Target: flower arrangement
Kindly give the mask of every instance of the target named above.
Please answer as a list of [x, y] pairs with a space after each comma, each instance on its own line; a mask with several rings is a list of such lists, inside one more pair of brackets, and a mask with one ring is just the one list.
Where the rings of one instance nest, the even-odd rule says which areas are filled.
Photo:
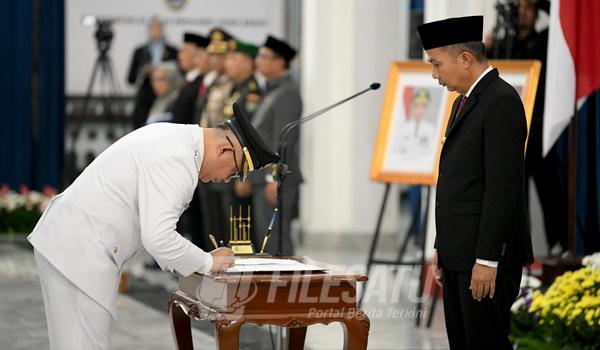
[[11, 191], [7, 185], [0, 186], [0, 233], [28, 233], [32, 231], [49, 202], [56, 192], [51, 186], [45, 186], [42, 192], [30, 191], [27, 186], [22, 185], [20, 189], [19, 193]]
[[582, 260], [583, 268], [572, 272], [567, 272], [557, 278], [544, 293], [538, 288], [530, 288], [512, 305], [513, 325], [511, 331], [517, 349], [600, 349], [600, 252], [586, 257]]

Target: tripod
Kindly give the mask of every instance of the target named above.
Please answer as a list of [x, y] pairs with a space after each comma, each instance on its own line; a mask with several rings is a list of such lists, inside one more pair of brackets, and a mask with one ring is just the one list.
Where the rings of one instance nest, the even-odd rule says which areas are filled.
[[[120, 88], [118, 82], [115, 78], [112, 61], [108, 53], [109, 45], [105, 43], [101, 45], [100, 41], [98, 45], [99, 51], [98, 57], [96, 58], [81, 107], [80, 112], [75, 120], [74, 126], [70, 134], [70, 148], [67, 153], [67, 157], [65, 167], [69, 182], [70, 183], [76, 178], [82, 169], [77, 169], [77, 157], [76, 150], [77, 142], [81, 134], [84, 118], [90, 116], [97, 117], [96, 120], [108, 122], [107, 139], [114, 141], [116, 137], [113, 124], [114, 116], [119, 115], [122, 110], [121, 105], [117, 98], [120, 94]], [[92, 97], [95, 84], [98, 79], [100, 92], [97, 96], [99, 99], [93, 103]], [[101, 97], [103, 85], [104, 86], [105, 94], [104, 98]]]

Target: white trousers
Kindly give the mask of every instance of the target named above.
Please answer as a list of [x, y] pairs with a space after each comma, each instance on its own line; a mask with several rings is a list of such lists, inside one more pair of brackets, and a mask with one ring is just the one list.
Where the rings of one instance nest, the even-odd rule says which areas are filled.
[[40, 279], [43, 296], [51, 350], [80, 350], [84, 349], [99, 350], [110, 349], [110, 336], [111, 316], [109, 312], [70, 281], [35, 249], [34, 253]]

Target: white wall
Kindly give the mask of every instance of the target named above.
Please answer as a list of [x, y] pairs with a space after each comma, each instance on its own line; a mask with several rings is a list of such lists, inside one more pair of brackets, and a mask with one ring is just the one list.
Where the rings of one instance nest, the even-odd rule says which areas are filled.
[[[369, 86], [373, 82], [386, 83], [389, 62], [406, 58], [408, 43], [408, 0], [382, 0], [378, 1], [360, 0], [305, 0], [303, 9], [302, 76], [302, 92], [305, 115], [333, 103]], [[373, 231], [383, 192], [383, 185], [370, 182], [368, 178], [373, 148], [385, 86], [378, 90], [370, 92], [304, 125], [302, 132], [302, 167], [305, 180], [301, 195], [301, 222], [303, 231], [309, 234], [369, 233]], [[397, 196], [392, 196], [389, 203], [384, 227], [389, 233], [398, 225]]]
[[[68, 0], [66, 4], [66, 93], [84, 95], [97, 55], [96, 42], [94, 38], [95, 28], [82, 26], [81, 21], [84, 15], [93, 15], [114, 20], [113, 28], [115, 35], [110, 53], [114, 64], [115, 75], [123, 93], [133, 93], [133, 88], [125, 82], [133, 49], [147, 40], [148, 20], [156, 14], [166, 22], [165, 30], [167, 39], [178, 47], [181, 43], [183, 31], [195, 31], [205, 34], [214, 26], [220, 26], [242, 39], [262, 44], [268, 32], [282, 37], [284, 30], [284, 2], [280, 0], [197, 0], [177, 1], [155, 0]], [[185, 3], [181, 9], [174, 9], [168, 5], [173, 2]], [[93, 93], [100, 92], [99, 86], [95, 85]]]

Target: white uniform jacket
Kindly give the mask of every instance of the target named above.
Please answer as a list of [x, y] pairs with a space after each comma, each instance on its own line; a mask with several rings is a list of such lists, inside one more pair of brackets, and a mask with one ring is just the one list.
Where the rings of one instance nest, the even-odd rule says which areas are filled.
[[71, 281], [116, 317], [116, 299], [121, 266], [143, 247], [152, 255], [163, 269], [174, 271], [186, 276], [196, 271], [207, 272], [212, 266], [212, 257], [176, 232], [176, 225], [181, 214], [188, 206], [198, 181], [199, 170], [204, 154], [203, 129], [196, 125], [157, 123], [137, 130], [123, 137], [99, 155], [67, 189], [53, 199], [28, 238], [32, 245], [49, 261]]

